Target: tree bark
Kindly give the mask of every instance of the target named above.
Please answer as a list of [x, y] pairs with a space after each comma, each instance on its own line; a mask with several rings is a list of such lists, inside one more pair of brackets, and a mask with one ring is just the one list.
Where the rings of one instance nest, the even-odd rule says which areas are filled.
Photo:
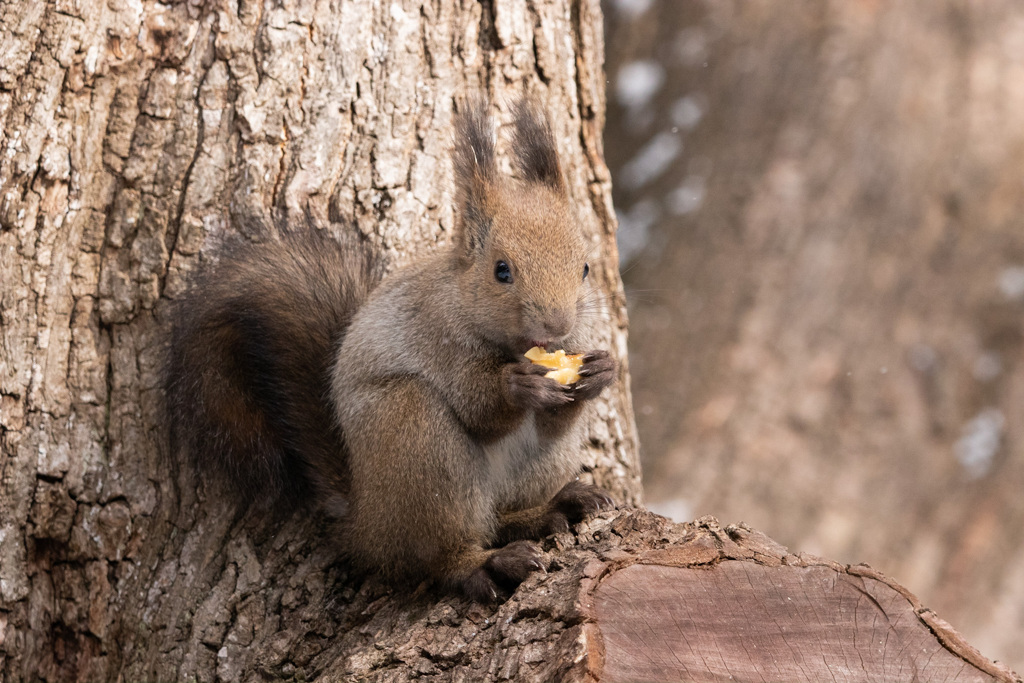
[[[648, 503], [682, 521], [700, 513], [744, 521], [788, 545], [847, 562], [866, 561], [906, 583], [988, 655], [1024, 669], [1024, 432], [1024, 120], [1024, 4], [1009, 1], [755, 2], [609, 2], [608, 68], [611, 87], [606, 153], [615, 177], [615, 206], [622, 214], [624, 277], [631, 306], [631, 359]], [[646, 150], [677, 153], [657, 174], [634, 163]]]
[[[399, 629], [423, 609], [444, 621], [452, 604], [392, 593], [372, 580], [351, 578], [331, 550], [328, 527], [306, 506], [275, 516], [246, 512], [169, 456], [159, 379], [169, 301], [183, 292], [190, 274], [224, 235], [235, 230], [253, 238], [272, 237], [278, 226], [310, 216], [336, 233], [356, 229], [390, 256], [392, 268], [441, 247], [452, 229], [448, 152], [453, 100], [486, 92], [505, 121], [519, 93], [534, 93], [550, 111], [571, 194], [595, 251], [590, 263], [605, 296], [598, 323], [604, 344], [625, 361], [625, 311], [618, 275], [609, 176], [603, 161], [602, 24], [597, 0], [508, 0], [441, 2], [348, 0], [132, 2], [125, 0], [0, 1], [0, 414], [0, 677], [9, 680], [254, 680], [266, 677], [345, 679], [348, 671], [372, 671], [359, 660], [407, 661], [398, 651], [372, 647], [378, 630]], [[625, 364], [619, 382], [590, 412], [586, 442], [594, 479], [624, 503], [638, 502], [640, 476]]]
[[[609, 512], [545, 541], [550, 571], [530, 577], [514, 597], [496, 610], [421, 593], [383, 594], [380, 587], [367, 584], [338, 596], [325, 614], [317, 615], [307, 628], [323, 631], [324, 641], [301, 667], [306, 676], [331, 681], [498, 681], [588, 683], [667, 683], [732, 680], [741, 683], [802, 680], [890, 681], [899, 680], [1021, 683], [1013, 672], [984, 658], [950, 627], [901, 586], [865, 565], [846, 567], [809, 555], [796, 555], [745, 525], [723, 527], [711, 517], [684, 526], [642, 510]], [[294, 676], [297, 654], [282, 664], [279, 649], [251, 663], [263, 675]], [[241, 677], [242, 671], [222, 669], [220, 675]]]

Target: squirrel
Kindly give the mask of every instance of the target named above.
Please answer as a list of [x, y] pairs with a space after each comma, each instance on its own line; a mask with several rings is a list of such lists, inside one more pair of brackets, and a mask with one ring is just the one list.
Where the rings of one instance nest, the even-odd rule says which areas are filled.
[[[530, 573], [544, 569], [543, 555], [533, 542], [614, 504], [607, 491], [576, 479], [584, 462], [575, 428], [582, 406], [615, 380], [618, 364], [607, 351], [590, 349], [585, 319], [588, 283], [587, 247], [568, 195], [548, 118], [525, 97], [515, 106], [510, 154], [517, 178], [498, 173], [492, 121], [483, 102], [468, 102], [454, 117], [455, 224], [450, 248], [382, 277], [383, 266], [365, 247], [337, 242], [316, 228], [283, 234], [279, 240], [225, 246], [178, 305], [166, 368], [166, 387], [173, 433], [202, 465], [211, 464], [252, 498], [268, 499], [306, 488], [339, 521], [343, 553], [357, 566], [393, 581], [431, 580], [483, 603], [509, 595]], [[523, 357], [528, 348], [554, 345], [584, 354], [577, 382], [566, 386], [544, 376], [547, 370]]]

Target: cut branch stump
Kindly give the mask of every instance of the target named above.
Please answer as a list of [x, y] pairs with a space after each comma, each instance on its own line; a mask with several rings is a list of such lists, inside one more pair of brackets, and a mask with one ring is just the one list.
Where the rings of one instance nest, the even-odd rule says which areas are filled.
[[[610, 512], [548, 542], [550, 566], [546, 574], [535, 575], [495, 611], [458, 600], [431, 600], [425, 593], [392, 600], [360, 629], [365, 643], [351, 648], [336, 680], [406, 680], [416, 677], [441, 681], [506, 680], [620, 683], [703, 681], [995, 681], [1020, 683], [1021, 679], [1006, 667], [988, 660], [902, 586], [865, 565], [846, 566], [805, 554], [793, 554], [763, 534], [741, 524], [725, 527], [709, 516], [690, 524], [676, 524], [644, 510]], [[391, 609], [408, 614], [409, 619], [395, 619]]]

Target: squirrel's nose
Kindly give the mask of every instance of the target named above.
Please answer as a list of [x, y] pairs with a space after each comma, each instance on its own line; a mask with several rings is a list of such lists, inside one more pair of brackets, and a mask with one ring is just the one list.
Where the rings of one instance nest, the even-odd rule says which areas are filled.
[[551, 312], [544, 318], [543, 327], [545, 333], [553, 339], [558, 339], [566, 336], [571, 331], [575, 321], [575, 316], [574, 311], [560, 310]]

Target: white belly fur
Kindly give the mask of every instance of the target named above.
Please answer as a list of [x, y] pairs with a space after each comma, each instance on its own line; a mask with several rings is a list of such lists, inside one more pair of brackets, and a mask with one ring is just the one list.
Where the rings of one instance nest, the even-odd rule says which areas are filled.
[[545, 503], [563, 485], [568, 481], [575, 468], [573, 459], [558, 451], [565, 446], [564, 440], [542, 442], [538, 433], [534, 416], [530, 414], [516, 430], [497, 441], [483, 448], [493, 488], [492, 493], [497, 509], [520, 509]]

